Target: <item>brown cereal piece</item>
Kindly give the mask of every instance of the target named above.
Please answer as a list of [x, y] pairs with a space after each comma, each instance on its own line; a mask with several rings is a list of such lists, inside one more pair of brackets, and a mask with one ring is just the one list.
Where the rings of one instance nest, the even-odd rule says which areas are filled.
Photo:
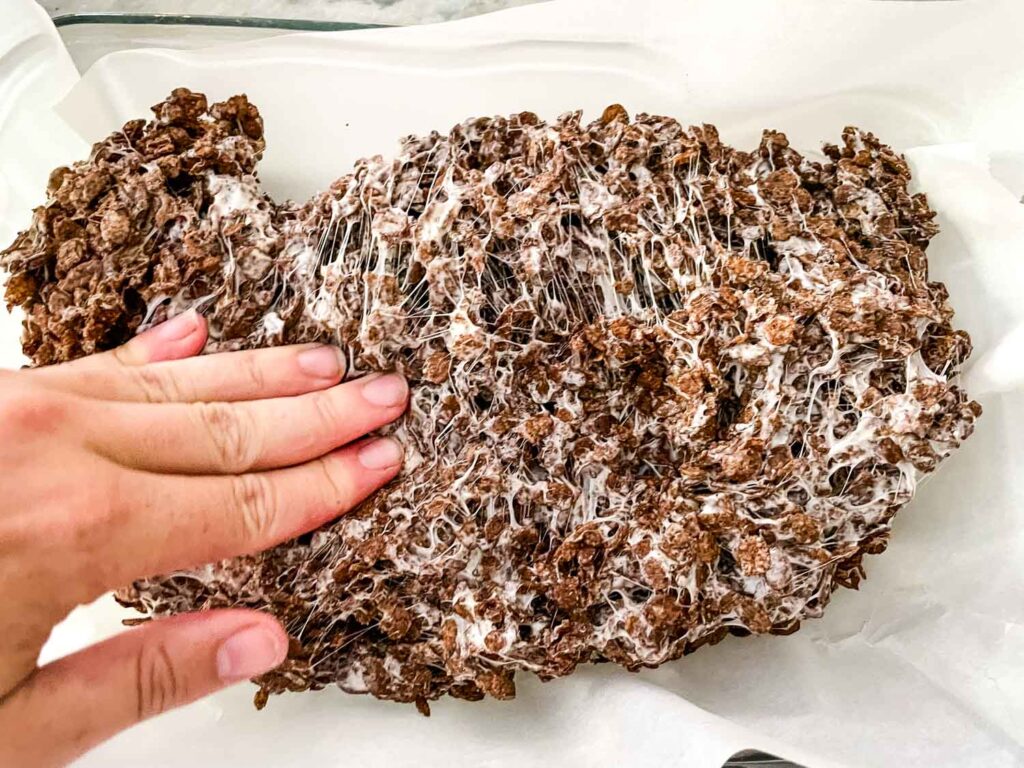
[[769, 547], [761, 537], [749, 536], [742, 539], [736, 549], [735, 556], [737, 562], [744, 573], [751, 576], [763, 576], [768, 570], [771, 561]]

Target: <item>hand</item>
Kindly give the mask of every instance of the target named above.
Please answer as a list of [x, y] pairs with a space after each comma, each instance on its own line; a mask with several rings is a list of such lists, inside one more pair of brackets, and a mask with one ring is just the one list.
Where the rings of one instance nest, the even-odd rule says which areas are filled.
[[261, 550], [315, 528], [348, 510], [399, 472], [402, 449], [390, 439], [360, 439], [403, 413], [409, 395], [404, 380], [392, 374], [343, 382], [344, 360], [334, 347], [307, 345], [194, 357], [204, 346], [207, 326], [191, 312], [150, 330], [115, 351], [48, 368], [0, 372], [0, 766], [61, 765], [132, 724], [274, 668], [287, 656], [287, 635], [274, 617], [247, 609], [218, 610], [157, 620], [38, 669], [35, 661], [53, 626], [74, 607], [137, 579]]

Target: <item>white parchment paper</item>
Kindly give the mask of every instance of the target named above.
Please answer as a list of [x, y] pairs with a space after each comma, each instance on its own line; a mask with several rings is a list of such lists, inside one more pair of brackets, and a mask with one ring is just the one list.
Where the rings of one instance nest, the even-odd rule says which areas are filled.
[[[398, 135], [448, 126], [470, 115], [531, 109], [548, 118], [575, 107], [593, 114], [611, 102], [692, 122], [715, 122], [728, 142], [750, 147], [766, 126], [784, 130], [801, 149], [836, 140], [846, 123], [868, 128], [906, 153], [944, 228], [929, 252], [934, 276], [947, 282], [961, 324], [976, 341], [966, 382], [986, 409], [975, 436], [927, 482], [896, 522], [889, 552], [867, 560], [868, 579], [859, 592], [839, 592], [824, 619], [807, 623], [794, 637], [733, 639], [640, 676], [602, 666], [546, 685], [521, 675], [516, 702], [438, 702], [429, 721], [407, 708], [332, 691], [275, 698], [262, 714], [248, 707], [252, 689], [242, 686], [129, 731], [82, 760], [88, 766], [304, 765], [641, 765], [715, 768], [737, 748], [762, 748], [813, 766], [1024, 766], [1024, 482], [1015, 479], [1024, 451], [1016, 426], [1024, 423], [1024, 205], [1024, 5], [1014, 0], [982, 0], [928, 3], [815, 0], [561, 1], [430, 27], [322, 35], [293, 35], [193, 52], [131, 51], [103, 58], [59, 100], [35, 104], [29, 133], [22, 112], [0, 113], [0, 238], [5, 243], [28, 219], [28, 203], [39, 202], [49, 169], [84, 155], [92, 142], [184, 84], [219, 99], [244, 90], [262, 108], [269, 148], [260, 173], [272, 194], [302, 198], [327, 184], [362, 154], [391, 151]], [[76, 611], [56, 632], [46, 654], [60, 654], [118, 630], [119, 608], [105, 601]], [[17, 328], [11, 318], [0, 317], [0, 364], [16, 364]]]

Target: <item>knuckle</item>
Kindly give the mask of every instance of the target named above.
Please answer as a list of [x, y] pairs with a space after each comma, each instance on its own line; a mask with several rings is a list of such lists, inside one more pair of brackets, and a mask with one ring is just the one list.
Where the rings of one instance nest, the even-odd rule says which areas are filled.
[[80, 466], [80, 474], [76, 473], [73, 477], [83, 487], [77, 496], [79, 510], [88, 517], [99, 520], [106, 524], [115, 525], [123, 522], [123, 517], [133, 503], [128, 482], [131, 476], [129, 472], [112, 463], [97, 460], [86, 465]]
[[177, 402], [189, 400], [180, 380], [169, 371], [157, 369], [147, 366], [127, 368], [130, 377], [135, 388], [146, 402], [156, 403], [163, 402]]
[[24, 433], [31, 434], [51, 434], [61, 427], [68, 416], [70, 397], [57, 395], [46, 390], [12, 389], [3, 388], [0, 392], [0, 434], [9, 437]]
[[256, 474], [238, 476], [233, 479], [232, 492], [233, 507], [238, 519], [240, 541], [249, 545], [258, 547], [274, 541], [276, 524], [276, 508], [273, 485], [266, 477]]
[[333, 390], [326, 390], [310, 394], [313, 409], [317, 423], [324, 429], [333, 429], [341, 420]]
[[322, 477], [322, 495], [327, 508], [334, 512], [339, 513], [345, 512], [353, 506], [353, 493], [337, 476], [337, 469], [330, 457], [321, 457], [318, 462]]
[[249, 353], [242, 355], [242, 367], [241, 374], [245, 379], [252, 392], [264, 392], [267, 383], [265, 372], [259, 361], [257, 355]]
[[126, 368], [135, 366], [137, 363], [137, 357], [134, 351], [134, 339], [110, 350], [110, 358], [118, 365]]
[[118, 472], [90, 464], [86, 467], [82, 467], [81, 473], [76, 472], [69, 478], [81, 485], [81, 491], [77, 494], [73, 503], [67, 505], [67, 515], [71, 518], [68, 522], [67, 529], [68, 534], [75, 537], [76, 543], [83, 547], [97, 543], [88, 539], [91, 537], [100, 540], [122, 522], [120, 516], [122, 508], [120, 484]]
[[123, 550], [124, 534], [139, 530], [146, 515], [140, 515], [140, 510], [149, 509], [147, 497], [139, 482], [143, 475], [103, 462], [84, 462], [66, 476], [51, 501], [32, 522], [37, 537], [33, 549], [38, 549], [41, 541], [47, 541], [49, 551], [61, 553], [58, 557], [47, 558], [48, 572], [62, 575], [62, 582], [57, 592], [62, 600], [70, 601], [67, 611], [79, 604], [88, 604], [110, 590], [119, 588], [144, 575], [152, 575], [158, 571], [161, 552], [156, 548], [135, 548], [129, 555]]
[[[137, 513], [137, 508], [129, 507], [123, 497], [123, 482], [120, 471], [109, 469], [101, 465], [88, 464], [72, 474], [64, 486], [67, 492], [64, 503], [51, 505], [36, 523], [37, 532], [70, 555], [66, 558], [59, 558], [52, 564], [55, 570], [74, 574], [63, 590], [80, 602], [89, 602], [118, 584], [118, 575], [123, 559], [112, 556], [111, 538]], [[73, 495], [75, 500], [69, 502], [66, 498]], [[72, 488], [81, 489], [73, 493]]]
[[152, 642], [144, 642], [137, 653], [135, 675], [138, 720], [142, 720], [167, 711], [187, 699], [187, 693], [184, 676], [179, 673], [165, 644], [160, 640]]
[[245, 471], [252, 467], [259, 453], [257, 433], [253, 420], [246, 410], [227, 403], [213, 402], [196, 404], [195, 409], [213, 452], [213, 458], [223, 470], [239, 472]]

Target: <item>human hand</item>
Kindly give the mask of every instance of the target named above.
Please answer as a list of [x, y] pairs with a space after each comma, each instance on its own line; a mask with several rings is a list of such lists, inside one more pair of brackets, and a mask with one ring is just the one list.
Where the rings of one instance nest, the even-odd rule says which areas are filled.
[[130, 725], [276, 667], [287, 655], [287, 635], [274, 617], [247, 609], [216, 610], [153, 621], [38, 669], [35, 661], [53, 626], [77, 606], [136, 579], [257, 551], [317, 527], [351, 508], [398, 473], [403, 453], [391, 439], [359, 439], [400, 416], [409, 393], [401, 377], [386, 375], [340, 383], [345, 367], [336, 348], [308, 345], [195, 357], [206, 341], [206, 324], [196, 314], [186, 314], [148, 331], [117, 350], [57, 366], [23, 371], [0, 371], [0, 765], [33, 766], [63, 764]]

